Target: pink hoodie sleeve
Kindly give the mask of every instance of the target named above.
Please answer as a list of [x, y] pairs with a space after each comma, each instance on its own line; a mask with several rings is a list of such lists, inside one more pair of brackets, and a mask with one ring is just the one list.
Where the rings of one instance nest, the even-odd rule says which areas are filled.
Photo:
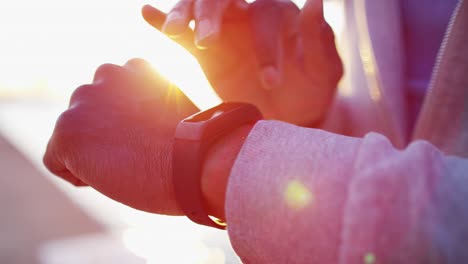
[[362, 138], [354, 138], [333, 134], [322, 130], [303, 128], [276, 121], [262, 121], [255, 126], [245, 143], [232, 170], [227, 190], [226, 209], [229, 235], [234, 248], [244, 263], [430, 263], [468, 263], [468, 159], [446, 156], [427, 142], [419, 141], [413, 143], [404, 150], [396, 150], [386, 138], [373, 132]]

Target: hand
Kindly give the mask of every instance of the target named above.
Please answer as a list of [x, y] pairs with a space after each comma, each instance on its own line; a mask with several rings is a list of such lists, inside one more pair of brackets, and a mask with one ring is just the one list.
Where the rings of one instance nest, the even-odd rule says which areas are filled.
[[[150, 6], [145, 6], [142, 11], [145, 20], [154, 27], [167, 33], [197, 58], [213, 88], [224, 101], [233, 101], [248, 102], [257, 106], [266, 118], [277, 119], [300, 125], [310, 124], [319, 120], [325, 115], [334, 96], [337, 84], [342, 75], [342, 64], [335, 47], [333, 31], [323, 18], [323, 0], [309, 0], [301, 11], [292, 2], [284, 0], [258, 0], [249, 5], [236, 0], [181, 0], [167, 16], [160, 11]], [[196, 19], [195, 33], [186, 26], [191, 19]]]
[[172, 173], [171, 164], [172, 143], [176, 125], [182, 119], [199, 111], [181, 91], [171, 85], [152, 70], [151, 66], [142, 60], [130, 60], [124, 67], [108, 64], [102, 66], [96, 71], [93, 83], [79, 87], [72, 95], [69, 108], [59, 118], [44, 157], [44, 163], [51, 172], [76, 185], [89, 185], [107, 196], [134, 208], [154, 213], [176, 215], [181, 214], [173, 194], [171, 177]]

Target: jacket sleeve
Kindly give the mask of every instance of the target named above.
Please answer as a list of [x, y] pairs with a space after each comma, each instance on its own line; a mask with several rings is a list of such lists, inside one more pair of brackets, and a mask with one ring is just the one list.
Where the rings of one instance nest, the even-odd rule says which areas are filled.
[[232, 169], [227, 189], [226, 208], [228, 230], [232, 245], [244, 263], [439, 263], [464, 263], [468, 261], [468, 160], [444, 155], [433, 146], [423, 141], [414, 142], [403, 150], [396, 150], [385, 137], [372, 132], [363, 138], [354, 138], [333, 134], [322, 130], [303, 128], [276, 121], [261, 121], [255, 126], [246, 141]]

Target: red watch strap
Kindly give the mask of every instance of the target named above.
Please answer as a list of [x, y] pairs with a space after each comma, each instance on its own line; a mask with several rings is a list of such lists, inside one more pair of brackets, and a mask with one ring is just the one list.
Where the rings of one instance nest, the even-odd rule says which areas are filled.
[[261, 114], [255, 106], [249, 104], [239, 103], [223, 103], [223, 104], [203, 112], [194, 115], [181, 121], [177, 127], [173, 149], [173, 183], [175, 195], [179, 205], [183, 212], [193, 221], [200, 224], [222, 229], [225, 229], [226, 225], [209, 217], [206, 210], [203, 197], [201, 190], [201, 183], [202, 165], [207, 151], [214, 142], [242, 125], [254, 123], [262, 118]]

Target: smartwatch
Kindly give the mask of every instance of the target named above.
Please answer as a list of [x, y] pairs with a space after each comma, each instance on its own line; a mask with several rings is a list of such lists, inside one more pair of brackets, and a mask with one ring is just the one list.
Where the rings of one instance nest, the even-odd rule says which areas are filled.
[[176, 129], [172, 156], [173, 186], [176, 199], [180, 208], [190, 220], [200, 224], [221, 229], [226, 229], [226, 224], [219, 220], [208, 215], [205, 205], [201, 190], [201, 177], [205, 155], [212, 144], [235, 129], [243, 125], [252, 124], [261, 119], [262, 115], [256, 107], [250, 104], [244, 103], [222, 103], [216, 107], [200, 112], [185, 119], [180, 122]]

